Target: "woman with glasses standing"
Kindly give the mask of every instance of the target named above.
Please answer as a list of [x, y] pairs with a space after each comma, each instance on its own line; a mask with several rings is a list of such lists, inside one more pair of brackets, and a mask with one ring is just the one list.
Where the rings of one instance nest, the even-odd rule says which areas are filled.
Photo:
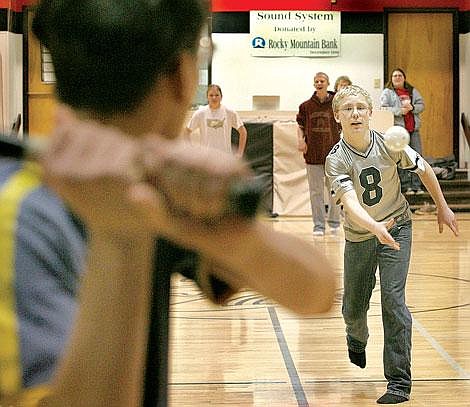
[[[419, 153], [422, 154], [422, 147], [419, 129], [420, 129], [421, 120], [419, 115], [424, 111], [424, 101], [419, 91], [406, 81], [406, 74], [402, 69], [397, 68], [392, 71], [390, 79], [380, 97], [381, 107], [385, 108], [394, 114], [394, 125], [403, 127], [410, 133], [410, 146]], [[400, 170], [399, 173], [403, 192], [408, 195], [417, 194], [424, 194], [419, 177], [415, 174]]]

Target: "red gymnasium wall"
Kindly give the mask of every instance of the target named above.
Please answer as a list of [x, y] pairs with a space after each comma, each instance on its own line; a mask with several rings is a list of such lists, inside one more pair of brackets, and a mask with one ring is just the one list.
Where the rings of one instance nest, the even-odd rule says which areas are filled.
[[[456, 8], [462, 11], [466, 11], [470, 10], [470, 0], [390, 0], [336, 0], [335, 5], [329, 0], [212, 0], [212, 12], [218, 12], [239, 11], [262, 10], [328, 10], [356, 12], [381, 12], [385, 8]], [[0, 0], [0, 8], [9, 9], [17, 12], [22, 10], [23, 6], [33, 4], [37, 0]]]
[[212, 12], [246, 11], [255, 10], [326, 10], [356, 12], [381, 12], [386, 8], [456, 8], [462, 11], [470, 10], [470, 0], [448, 0], [446, 1], [438, 0], [337, 0], [334, 5], [331, 0], [236, 0], [212, 0]]
[[[27, 5], [28, 1], [22, 0], [0, 0], [0, 9], [9, 9], [17, 12], [21, 12], [22, 11], [23, 5]], [[30, 4], [33, 1], [29, 1]]]

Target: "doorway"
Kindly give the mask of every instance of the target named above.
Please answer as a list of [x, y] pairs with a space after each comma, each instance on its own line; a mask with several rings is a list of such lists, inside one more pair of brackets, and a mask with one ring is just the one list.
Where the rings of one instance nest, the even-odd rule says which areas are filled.
[[458, 81], [458, 37], [457, 24], [458, 14], [456, 10], [441, 9], [437, 10], [421, 10], [385, 9], [385, 35], [384, 48], [385, 62], [384, 83], [388, 82], [391, 72], [395, 68], [401, 68], [406, 72], [407, 80], [422, 94], [425, 105], [425, 111], [421, 114], [422, 124], [420, 131], [424, 156], [433, 158], [447, 157], [453, 154], [458, 158], [458, 114], [459, 110]]

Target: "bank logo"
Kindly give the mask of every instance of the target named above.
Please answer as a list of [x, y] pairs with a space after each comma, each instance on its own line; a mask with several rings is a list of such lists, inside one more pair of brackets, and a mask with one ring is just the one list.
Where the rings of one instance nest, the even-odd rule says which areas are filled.
[[255, 48], [265, 48], [266, 44], [266, 42], [264, 38], [260, 37], [254, 37], [252, 41], [252, 47]]

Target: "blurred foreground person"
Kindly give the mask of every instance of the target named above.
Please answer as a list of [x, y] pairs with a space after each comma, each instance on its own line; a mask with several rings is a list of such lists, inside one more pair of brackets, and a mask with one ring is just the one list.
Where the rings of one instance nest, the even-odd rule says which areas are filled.
[[[198, 78], [198, 54], [202, 55], [200, 37], [207, 14], [207, 4], [198, 0], [116, 0], [112, 2], [101, 0], [52, 0], [39, 2], [33, 22], [33, 32], [50, 52], [55, 69], [57, 95], [63, 106], [59, 108], [56, 127], [51, 142], [41, 161], [45, 181], [86, 226], [88, 234], [86, 268], [80, 289], [80, 306], [71, 336], [53, 383], [45, 389], [47, 396], [27, 392], [18, 404], [27, 405], [28, 393], [43, 406], [138, 406], [144, 404], [143, 387], [151, 309], [152, 275], [161, 255], [172, 260], [160, 284], [169, 289], [169, 274], [180, 270], [195, 280], [213, 302], [223, 303], [240, 288], [249, 287], [302, 314], [325, 312], [332, 306], [336, 278], [325, 257], [308, 243], [289, 235], [275, 232], [255, 219], [243, 216], [226, 203], [234, 186], [249, 184], [251, 176], [248, 166], [232, 155], [210, 149], [189, 147], [175, 140], [181, 131], [185, 115], [194, 95]], [[167, 330], [161, 337], [162, 366], [154, 366], [163, 372], [162, 383], [166, 384]], [[20, 381], [15, 385], [0, 388], [2, 398], [21, 391]], [[167, 302], [159, 312], [164, 325], [168, 325]], [[159, 406], [166, 406], [166, 391], [154, 403]]]

